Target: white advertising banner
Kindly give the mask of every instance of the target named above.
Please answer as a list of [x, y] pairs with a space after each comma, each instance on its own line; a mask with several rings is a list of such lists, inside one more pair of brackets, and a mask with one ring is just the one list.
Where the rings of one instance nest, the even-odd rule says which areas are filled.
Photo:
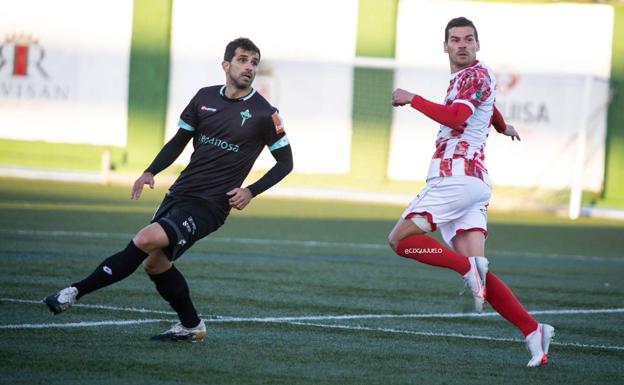
[[55, 1], [33, 0], [8, 1], [0, 0], [0, 61], [0, 137], [12, 139], [125, 146], [127, 133], [127, 111], [128, 73], [132, 20], [132, 1], [118, 0], [95, 2], [76, 0], [59, 0]]
[[[547, 188], [569, 187], [572, 181], [577, 157], [583, 156], [583, 187], [598, 191], [602, 184], [604, 164], [604, 147], [606, 131], [606, 110], [609, 96], [608, 81], [610, 70], [613, 17], [612, 7], [606, 6], [560, 4], [556, 5], [531, 5], [401, 0], [398, 22], [395, 86], [409, 90], [439, 103], [443, 101], [450, 76], [448, 57], [443, 51], [444, 29], [450, 19], [460, 16], [469, 17], [477, 27], [481, 48], [477, 57], [495, 70], [498, 81], [496, 103], [506, 120], [517, 128], [522, 138], [521, 142], [514, 142], [492, 130], [486, 148], [486, 164], [494, 184]], [[388, 171], [390, 178], [422, 180], [426, 175], [429, 160], [434, 151], [434, 143], [439, 125], [409, 107], [394, 109], [390, 159]], [[588, 138], [584, 153], [579, 153], [576, 144], [580, 133]]]
[[[353, 74], [352, 63], [355, 55], [357, 16], [357, 0], [338, 1], [322, 0], [307, 2], [272, 0], [234, 0], [226, 2], [209, 2], [198, 0], [174, 1], [172, 27], [171, 54], [171, 70], [167, 116], [167, 140], [176, 132], [179, 115], [198, 89], [209, 85], [224, 84], [225, 79], [221, 64], [227, 42], [242, 36], [250, 38], [261, 49], [262, 59], [254, 87], [279, 109], [284, 120], [287, 134], [295, 152], [295, 171], [309, 173], [344, 173], [349, 171], [350, 156]], [[260, 167], [269, 167], [275, 162], [265, 150], [256, 165]]]

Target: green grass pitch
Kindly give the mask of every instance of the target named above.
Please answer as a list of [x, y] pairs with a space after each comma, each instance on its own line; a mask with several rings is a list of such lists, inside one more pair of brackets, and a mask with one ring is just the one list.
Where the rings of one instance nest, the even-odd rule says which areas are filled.
[[520, 332], [488, 308], [482, 317], [471, 314], [471, 297], [458, 295], [462, 281], [454, 272], [396, 257], [386, 245], [386, 236], [402, 210], [401, 206], [258, 198], [245, 211], [233, 213], [223, 228], [194, 246], [177, 264], [188, 280], [196, 307], [208, 322], [209, 337], [201, 343], [166, 343], [149, 341], [149, 337], [168, 328], [176, 318], [141, 268], [126, 280], [87, 296], [62, 315], [54, 316], [38, 300], [91, 272], [103, 258], [123, 248], [136, 231], [148, 222], [165, 190], [146, 190], [140, 202], [129, 201], [129, 188], [0, 178], [0, 384], [505, 384], [624, 384], [624, 223], [586, 218], [573, 222], [544, 214], [516, 213], [491, 213], [487, 252], [492, 268], [510, 287], [539, 321], [551, 323], [557, 328], [549, 367], [526, 369], [528, 358]]

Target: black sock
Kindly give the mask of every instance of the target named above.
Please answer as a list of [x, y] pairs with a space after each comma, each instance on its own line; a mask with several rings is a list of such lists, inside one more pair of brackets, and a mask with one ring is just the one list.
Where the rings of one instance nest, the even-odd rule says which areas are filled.
[[197, 326], [200, 322], [199, 318], [191, 300], [188, 286], [186, 280], [176, 267], [172, 266], [169, 270], [157, 275], [150, 275], [150, 279], [155, 283], [157, 291], [171, 306], [177, 313], [180, 319], [181, 324], [185, 327], [190, 328]]
[[125, 249], [107, 258], [87, 277], [81, 281], [70, 285], [78, 288], [78, 293], [77, 300], [84, 295], [119, 281], [131, 275], [141, 264], [148, 254], [140, 249], [131, 241]]

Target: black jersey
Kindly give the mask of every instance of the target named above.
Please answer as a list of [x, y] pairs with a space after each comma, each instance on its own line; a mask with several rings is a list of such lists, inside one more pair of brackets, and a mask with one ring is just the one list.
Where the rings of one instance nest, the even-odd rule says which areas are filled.
[[229, 208], [227, 192], [241, 185], [249, 173], [255, 161], [266, 145], [272, 151], [289, 145], [278, 110], [269, 104], [254, 88], [248, 96], [237, 99], [230, 99], [225, 96], [225, 86], [213, 86], [200, 89], [181, 114], [178, 125], [183, 129], [193, 133], [193, 152], [189, 163], [170, 188], [172, 194], [199, 198], [214, 202]]

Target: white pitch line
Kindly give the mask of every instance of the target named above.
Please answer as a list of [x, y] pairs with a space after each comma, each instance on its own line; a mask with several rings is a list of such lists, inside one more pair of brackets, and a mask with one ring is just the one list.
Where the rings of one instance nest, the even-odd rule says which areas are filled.
[[[171, 315], [176, 315], [177, 313], [170, 311], [166, 311], [154, 310], [142, 308], [124, 307], [110, 306], [106, 305], [102, 305], [80, 304], [77, 303], [71, 306], [76, 307], [94, 309], [111, 310], [116, 311], [120, 311], [142, 313], [158, 314]], [[0, 298], [0, 301], [6, 302], [21, 303], [36, 304], [43, 305], [41, 300], [27, 300], [8, 298]]]
[[[378, 332], [415, 335], [422, 336], [433, 337], [456, 338], [478, 340], [513, 342], [525, 343], [524, 340], [513, 338], [507, 338], [473, 335], [469, 335], [458, 333], [423, 332], [388, 328], [376, 328], [361, 326], [326, 324], [322, 324], [302, 322], [286, 322], [289, 324], [303, 326], [308, 326], [322, 328], [349, 330], [358, 330]], [[624, 346], [606, 345], [598, 345], [574, 343], [567, 343], [552, 341], [550, 345], [608, 350], [620, 350], [624, 351]]]
[[[327, 320], [344, 320], [367, 319], [383, 319], [406, 318], [415, 319], [438, 318], [467, 318], [496, 317], [500, 316], [497, 312], [472, 313], [425, 313], [403, 314], [362, 314], [305, 316], [287, 317], [252, 317], [250, 318], [221, 316], [217, 319], [210, 319], [205, 321], [218, 323], [229, 322], [283, 322], [304, 321]], [[624, 308], [613, 308], [611, 309], [570, 309], [552, 310], [530, 311], [529, 314], [540, 315], [564, 315], [587, 314], [603, 314], [624, 313]]]
[[591, 314], [599, 314], [620, 313], [624, 313], [624, 308], [612, 308], [610, 309], [571, 309], [549, 310], [543, 310], [531, 311], [528, 313], [535, 315], [560, 315]]
[[[373, 249], [388, 249], [388, 244], [360, 243], [335, 242], [312, 240], [294, 240], [272, 239], [243, 238], [239, 237], [234, 238], [230, 237], [215, 237], [206, 238], [211, 241], [225, 243], [234, 243], [258, 245], [289, 245], [309, 247], [326, 247], [330, 248], [339, 247]], [[126, 233], [96, 232], [80, 231], [44, 230], [13, 229], [0, 229], [0, 233], [8, 234], [53, 237], [64, 237], [103, 238], [119, 238], [128, 239], [132, 238], [136, 234]]]
[[[306, 316], [290, 317], [244, 317], [208, 316], [213, 318], [205, 319], [205, 322], [214, 323], [253, 322], [264, 323], [283, 323], [295, 325], [348, 330], [359, 330], [436, 337], [515, 342], [525, 342], [519, 339], [482, 336], [456, 333], [423, 332], [389, 328], [377, 328], [361, 326], [310, 323], [301, 321], [345, 320], [368, 319], [409, 318], [415, 319], [432, 318], [452, 318], [487, 317], [498, 316], [498, 313], [489, 312], [485, 313], [440, 313], [418, 314], [371, 314], [349, 315]], [[161, 319], [141, 319], [137, 320], [102, 321], [90, 322], [27, 324], [16, 324], [0, 325], [0, 329], [34, 329], [57, 328], [71, 328], [101, 326], [114, 326], [163, 322], [175, 322], [175, 320]], [[574, 309], [546, 310], [529, 312], [533, 314], [564, 315], [587, 314], [603, 314], [624, 313], [624, 308], [615, 308], [611, 309]], [[87, 308], [131, 312], [174, 315], [175, 312], [154, 310], [139, 308], [119, 307], [102, 305], [76, 304], [72, 306]], [[624, 350], [624, 346], [582, 344], [578, 343], [564, 343], [553, 341], [553, 345], [596, 349], [619, 350]], [[9, 298], [0, 298], [0, 301], [18, 303], [41, 304], [41, 301], [15, 299]]]
[[140, 319], [136, 320], [101, 321], [89, 322], [59, 323], [28, 324], [16, 324], [0, 325], [0, 329], [36, 329], [59, 328], [79, 328], [84, 327], [107, 326], [116, 326], [164, 322], [176, 322], [172, 320], [158, 319]]
[[134, 234], [126, 233], [97, 232], [83, 231], [74, 231], [52, 230], [41, 230], [19, 229], [0, 229], [0, 233], [8, 234], [36, 236], [55, 237], [72, 237], [95, 238], [118, 238], [122, 237], [125, 238], [134, 236]]
[[[238, 317], [211, 315], [199, 315], [203, 317], [210, 317], [204, 321], [214, 323], [243, 322], [284, 322], [338, 320], [379, 319], [386, 319], [405, 318], [416, 319], [439, 318], [467, 318], [496, 317], [501, 316], [495, 312], [476, 313], [428, 313], [394, 314], [354, 314], [332, 315], [316, 315], [273, 317]], [[540, 315], [565, 315], [588, 314], [609, 314], [624, 313], [624, 308], [604, 308], [600, 309], [557, 309], [530, 311], [529, 314]], [[109, 310], [124, 312], [151, 313], [154, 314], [175, 315], [175, 312], [169, 311], [154, 310], [142, 308], [107, 306], [109, 305], [73, 304], [74, 307]], [[42, 305], [42, 301], [8, 298], [0, 298], [0, 301], [6, 302], [36, 304]]]
[[[389, 246], [385, 243], [369, 243], [337, 242], [313, 240], [257, 239], [257, 238], [223, 237], [215, 236], [207, 238], [210, 242], [214, 242], [234, 244], [261, 245], [273, 245], [326, 248], [340, 248], [372, 250], [383, 250], [390, 251]], [[7, 234], [52, 237], [72, 237], [97, 238], [130, 239], [135, 235], [131, 233], [124, 233], [102, 232], [49, 230], [13, 229], [0, 229], [0, 233]], [[522, 252], [503, 250], [489, 250], [488, 253], [495, 256], [497, 255], [511, 257], [542, 258], [558, 259], [565, 258], [577, 260], [600, 261], [607, 261], [617, 263], [619, 260], [599, 256], [575, 255], [548, 253], [542, 253], [526, 251]]]
[[225, 243], [237, 243], [261, 245], [273, 245], [277, 244], [282, 245], [291, 245], [305, 247], [316, 247], [337, 248], [341, 247], [345, 248], [368, 249], [389, 250], [389, 246], [386, 244], [364, 243], [334, 242], [329, 241], [307, 240], [260, 239], [252, 238], [243, 238], [235, 237], [237, 238], [225, 237], [214, 237], [212, 240]]

